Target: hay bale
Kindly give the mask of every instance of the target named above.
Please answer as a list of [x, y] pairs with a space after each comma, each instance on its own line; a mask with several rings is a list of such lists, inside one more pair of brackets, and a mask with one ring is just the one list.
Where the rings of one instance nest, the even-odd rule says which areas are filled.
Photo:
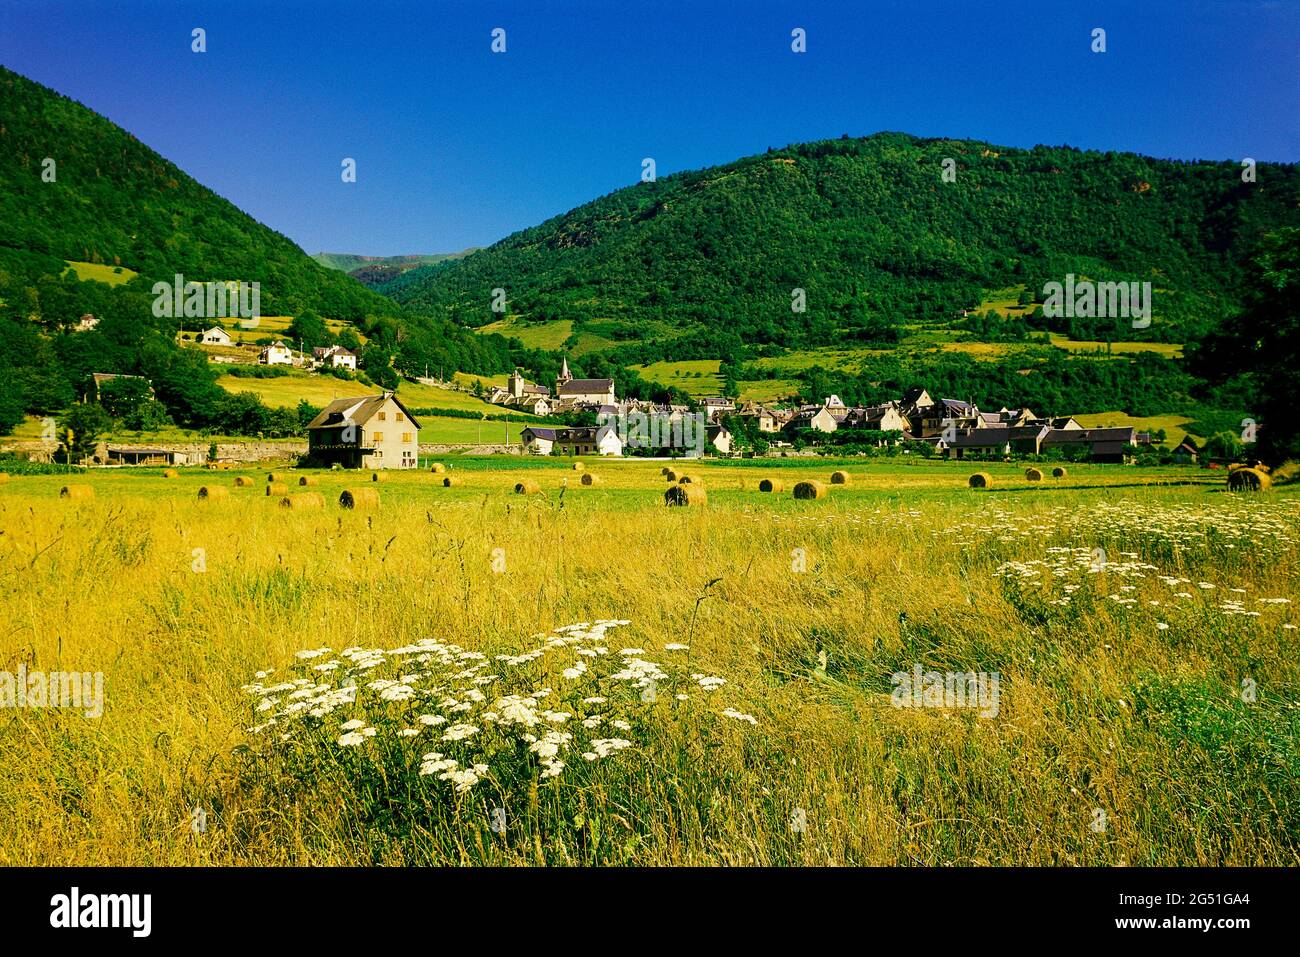
[[322, 492], [304, 492], [282, 497], [279, 503], [281, 507], [298, 510], [303, 509], [323, 509], [325, 505], [325, 498]]
[[841, 470], [832, 472], [830, 479], [832, 485], [846, 485], [850, 484], [850, 474]]
[[299, 486], [315, 486], [319, 485], [319, 477], [304, 475], [299, 478]]
[[380, 504], [380, 500], [378, 490], [367, 487], [345, 489], [340, 496], [339, 503], [341, 507], [350, 509], [361, 508], [377, 508]]
[[663, 468], [662, 473], [666, 480], [671, 483], [675, 483], [678, 477], [675, 471], [670, 468]]
[[447, 476], [443, 478], [442, 483], [443, 487], [454, 487], [460, 485], [461, 481], [458, 477]]
[[1030, 467], [1025, 470], [1025, 480], [1032, 482], [1040, 482], [1043, 478], [1043, 473], [1036, 468]]
[[687, 474], [682, 474], [678, 476], [678, 484], [698, 484], [702, 481], [698, 477]]
[[440, 474], [446, 472], [446, 465], [436, 462], [431, 464], [430, 468], [430, 472]]
[[168, 479], [173, 479], [178, 478], [180, 473], [175, 469], [171, 468], [163, 469], [162, 477]]
[[703, 486], [696, 484], [677, 484], [668, 488], [664, 497], [666, 506], [699, 506], [707, 503], [707, 496]]
[[1227, 486], [1230, 491], [1247, 491], [1256, 492], [1270, 490], [1273, 481], [1269, 474], [1258, 469], [1249, 467], [1234, 470], [1228, 473]]
[[375, 483], [383, 482], [387, 481], [386, 473], [377, 471], [372, 473], [371, 477], [371, 481]]
[[1068, 474], [1067, 468], [1061, 466], [1053, 467], [1052, 474], [1053, 478], [1066, 478]]
[[252, 487], [254, 484], [253, 478], [246, 476], [236, 476], [234, 480], [234, 487]]
[[978, 472], [971, 475], [968, 480], [968, 486], [971, 488], [986, 488], [991, 486], [991, 477], [986, 473]]
[[784, 486], [782, 480], [777, 478], [765, 478], [759, 481], [758, 491], [769, 493], [782, 491]]
[[198, 500], [203, 501], [207, 501], [226, 500], [229, 495], [229, 491], [226, 487], [204, 486], [198, 490]]
[[273, 472], [267, 474], [267, 483], [282, 483], [286, 481], [288, 477], [285, 474]]
[[63, 486], [60, 491], [60, 497], [72, 500], [84, 500], [94, 498], [95, 494], [92, 486], [84, 484], [76, 484], [72, 485]]
[[287, 483], [281, 482], [271, 482], [266, 487], [266, 496], [282, 496], [288, 494], [288, 487]]
[[673, 470], [670, 468], [665, 466], [661, 468], [661, 475], [666, 476]]
[[530, 480], [524, 480], [517, 483], [514, 488], [515, 494], [538, 494], [541, 490], [537, 482]]
[[793, 492], [794, 499], [820, 499], [828, 496], [828, 490], [825, 484], [816, 480], [799, 481], [794, 487]]
[[581, 478], [580, 483], [584, 486], [593, 486], [602, 483], [599, 477], [591, 473], [584, 473]]
[[585, 467], [583, 463], [579, 461], [575, 461], [572, 465], [572, 471], [583, 471]]

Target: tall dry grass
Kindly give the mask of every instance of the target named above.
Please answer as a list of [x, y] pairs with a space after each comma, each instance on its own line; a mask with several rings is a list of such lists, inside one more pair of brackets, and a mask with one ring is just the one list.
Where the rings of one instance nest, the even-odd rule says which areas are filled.
[[[0, 864], [632, 863], [637, 864], [1296, 864], [1300, 839], [1298, 662], [1294, 605], [1250, 605], [1261, 617], [1227, 616], [1214, 606], [1221, 596], [1300, 599], [1295, 497], [1242, 502], [1205, 488], [1061, 489], [971, 497], [963, 473], [879, 474], [817, 502], [740, 491], [740, 470], [702, 468], [711, 496], [705, 508], [664, 509], [657, 464], [604, 466], [602, 487], [565, 496], [560, 472], [484, 472], [470, 489], [444, 489], [429, 475], [391, 477], [379, 510], [353, 513], [333, 506], [348, 478], [322, 475], [325, 511], [289, 512], [254, 490], [234, 490], [221, 510], [194, 501], [200, 476], [157, 485], [130, 476], [88, 477], [99, 493], [88, 502], [59, 501], [57, 477], [15, 480], [0, 494], [0, 669], [104, 671], [108, 700], [101, 720], [53, 710], [0, 710]], [[759, 720], [756, 728], [646, 718], [642, 745], [609, 759], [619, 770], [590, 788], [540, 781], [502, 839], [489, 832], [483, 799], [460, 800], [426, 777], [418, 801], [401, 793], [411, 782], [360, 780], [335, 761], [302, 778], [242, 751], [255, 718], [241, 686], [263, 668], [287, 669], [300, 648], [393, 647], [429, 637], [492, 653], [529, 647], [530, 637], [573, 622], [629, 619], [616, 641], [652, 648], [689, 640], [693, 668], [727, 676], [731, 703]], [[1137, 552], [1164, 575], [1217, 585], [1184, 607], [1153, 574], [1133, 581], [1135, 606], [1108, 598], [1122, 584], [1095, 576], [1067, 609], [1050, 583], [1013, 584], [996, 572], [1006, 562], [1038, 560], [1051, 545]], [[985, 720], [968, 711], [891, 708], [889, 675], [919, 662], [928, 669], [1001, 673], [1000, 714]], [[1153, 516], [1146, 525], [1064, 528], [1059, 512], [1126, 503]], [[1207, 516], [1208, 533], [1174, 546], [1184, 513]], [[1152, 600], [1179, 606], [1166, 631], [1155, 623]], [[512, 495], [523, 474], [535, 475], [546, 496]], [[1238, 691], [1244, 675], [1258, 684], [1258, 699], [1246, 704]], [[206, 833], [191, 832], [192, 808], [207, 811]]]

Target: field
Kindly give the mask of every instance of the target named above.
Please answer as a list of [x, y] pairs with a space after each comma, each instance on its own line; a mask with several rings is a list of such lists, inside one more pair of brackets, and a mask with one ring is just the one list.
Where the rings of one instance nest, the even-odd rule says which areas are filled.
[[138, 274], [134, 271], [123, 267], [117, 267], [110, 265], [76, 261], [68, 261], [68, 271], [76, 275], [77, 279], [84, 281], [97, 281], [113, 286], [120, 285], [128, 282]]
[[[229, 392], [254, 392], [269, 406], [292, 407], [304, 399], [313, 405], [322, 407], [337, 398], [377, 394], [377, 386], [368, 386], [356, 380], [346, 380], [323, 374], [310, 374], [295, 370], [285, 376], [270, 378], [223, 376], [218, 383]], [[452, 408], [483, 412], [503, 412], [501, 408], [486, 403], [470, 393], [402, 380], [397, 389], [397, 396], [410, 408]]]
[[[1031, 484], [1017, 465], [989, 464], [990, 490], [965, 488], [970, 466], [937, 462], [796, 460], [685, 465], [708, 491], [707, 504], [666, 510], [661, 462], [585, 461], [602, 484], [586, 487], [564, 459], [445, 459], [455, 488], [428, 472], [369, 476], [315, 471], [325, 508], [287, 511], [263, 494], [264, 472], [106, 470], [72, 477], [95, 497], [61, 501], [62, 476], [15, 476], [0, 487], [0, 597], [5, 625], [0, 670], [103, 672], [104, 714], [28, 707], [0, 710], [0, 864], [910, 864], [1295, 865], [1300, 842], [1300, 660], [1295, 653], [1300, 593], [1300, 497], [1292, 485], [1258, 497], [1225, 494], [1220, 475], [1196, 469], [1070, 466], [1068, 477]], [[993, 707], [893, 707], [895, 677], [916, 669], [995, 675]], [[852, 479], [819, 500], [794, 500], [790, 486], [841, 467]], [[377, 488], [378, 509], [340, 510], [342, 488]], [[226, 501], [198, 502], [202, 484], [229, 488]], [[769, 475], [787, 483], [779, 495], [755, 491]], [[536, 482], [538, 494], [514, 495], [515, 482]]]

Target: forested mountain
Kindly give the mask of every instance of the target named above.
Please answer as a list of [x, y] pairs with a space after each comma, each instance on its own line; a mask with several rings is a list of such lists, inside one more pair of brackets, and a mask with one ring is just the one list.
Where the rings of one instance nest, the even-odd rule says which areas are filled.
[[[91, 372], [135, 373], [150, 378], [167, 412], [179, 423], [200, 427], [245, 428], [220, 414], [225, 397], [203, 355], [177, 346], [178, 320], [153, 316], [153, 284], [181, 274], [188, 281], [260, 282], [262, 315], [319, 315], [353, 323], [368, 341], [363, 361], [375, 382], [430, 366], [490, 374], [508, 370], [520, 357], [502, 337], [472, 335], [441, 317], [426, 317], [371, 291], [343, 273], [320, 265], [284, 236], [254, 220], [114, 124], [81, 105], [0, 66], [0, 342], [0, 432], [8, 431], [24, 414], [55, 414], [87, 393]], [[76, 331], [83, 314], [93, 314], [99, 322], [91, 331]], [[78, 263], [82, 274], [96, 277], [84, 282], [68, 263]]]
[[[490, 310], [492, 288], [506, 289], [509, 311], [529, 320], [554, 318], [602, 322], [602, 333], [623, 340], [654, 339], [673, 357], [739, 355], [766, 344], [794, 347], [847, 342], [891, 342], [901, 324], [946, 324], [980, 302], [981, 291], [1022, 284], [1035, 292], [1070, 273], [1100, 281], [1152, 281], [1155, 317], [1149, 328], [1135, 332], [1130, 321], [1084, 320], [1059, 328], [1080, 338], [1194, 341], [1239, 307], [1243, 267], [1264, 232], [1300, 221], [1300, 172], [1294, 164], [1258, 164], [1255, 182], [1244, 182], [1240, 163], [1159, 160], [1128, 153], [1087, 152], [1067, 147], [1012, 149], [979, 142], [883, 134], [789, 146], [720, 166], [627, 187], [509, 237], [471, 257], [412, 270], [379, 288], [405, 304], [438, 311], [462, 324], [479, 326], [501, 317]], [[792, 310], [792, 289], [806, 290], [806, 312]], [[956, 178], [942, 177], [948, 159]]]

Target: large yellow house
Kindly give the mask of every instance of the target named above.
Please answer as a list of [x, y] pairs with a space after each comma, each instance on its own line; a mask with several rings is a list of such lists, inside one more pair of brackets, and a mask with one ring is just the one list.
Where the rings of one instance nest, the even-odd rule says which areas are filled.
[[338, 464], [346, 468], [382, 469], [387, 468], [416, 468], [418, 463], [418, 440], [419, 424], [392, 392], [384, 392], [378, 395], [333, 400], [308, 426], [309, 456], [313, 463], [323, 465]]

